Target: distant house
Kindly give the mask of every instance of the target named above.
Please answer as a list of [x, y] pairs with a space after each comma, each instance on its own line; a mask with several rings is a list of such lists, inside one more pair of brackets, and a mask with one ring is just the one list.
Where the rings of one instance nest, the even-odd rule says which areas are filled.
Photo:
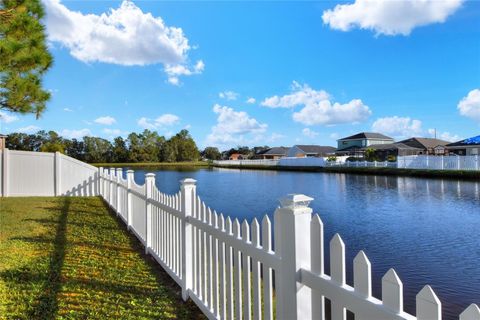
[[375, 156], [379, 161], [383, 161], [387, 160], [391, 157], [395, 158], [399, 156], [417, 155], [422, 154], [423, 150], [422, 148], [418, 148], [410, 146], [400, 142], [396, 143], [371, 145], [361, 149], [364, 151], [369, 148], [375, 150]]
[[450, 142], [438, 139], [432, 138], [413, 137], [408, 139], [400, 141], [398, 142], [406, 145], [423, 150], [421, 154], [433, 155], [437, 154], [438, 155], [445, 154], [445, 148], [441, 148], [450, 143]]
[[289, 148], [287, 147], [274, 147], [267, 149], [260, 152], [255, 155], [256, 160], [257, 159], [271, 159], [275, 160], [287, 156]]
[[367, 147], [372, 145], [387, 144], [394, 144], [394, 139], [379, 133], [365, 132], [360, 133], [337, 140], [338, 147], [336, 153], [340, 155], [352, 155], [363, 154], [363, 150]]
[[242, 154], [236, 153], [234, 153], [229, 156], [229, 160], [243, 160], [247, 158], [248, 157]]
[[287, 156], [290, 157], [324, 157], [332, 155], [336, 154], [335, 153], [336, 148], [329, 146], [307, 145], [295, 145], [288, 150], [288, 152]]
[[466, 139], [452, 143], [446, 145], [447, 149], [452, 153], [459, 155], [479, 155], [480, 153], [480, 135], [470, 138]]
[[446, 146], [442, 146], [441, 145], [434, 147], [434, 154], [437, 155], [448, 155], [448, 150]]

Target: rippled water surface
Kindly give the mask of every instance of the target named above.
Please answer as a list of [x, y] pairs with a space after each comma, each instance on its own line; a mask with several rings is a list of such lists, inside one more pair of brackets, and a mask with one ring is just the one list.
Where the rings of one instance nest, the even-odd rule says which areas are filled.
[[279, 204], [278, 198], [290, 193], [302, 193], [315, 198], [311, 205], [315, 212], [320, 214], [325, 226], [326, 241], [339, 232], [346, 244], [348, 276], [347, 281], [352, 284], [352, 261], [358, 250], [364, 250], [372, 263], [374, 296], [380, 297], [380, 278], [391, 266], [396, 270], [404, 284], [405, 310], [411, 313], [415, 313], [415, 296], [425, 284], [430, 284], [442, 301], [445, 319], [454, 319], [471, 303], [480, 304], [480, 182], [399, 177], [369, 176], [342, 174], [285, 172], [224, 169], [194, 169], [164, 170], [146, 169], [136, 169], [135, 180], [143, 184], [145, 172], [155, 172], [157, 186], [162, 192], [173, 193], [178, 191], [180, 179], [188, 177], [197, 179], [197, 192], [210, 207], [225, 214], [242, 219], [260, 218], [265, 214], [271, 215]]

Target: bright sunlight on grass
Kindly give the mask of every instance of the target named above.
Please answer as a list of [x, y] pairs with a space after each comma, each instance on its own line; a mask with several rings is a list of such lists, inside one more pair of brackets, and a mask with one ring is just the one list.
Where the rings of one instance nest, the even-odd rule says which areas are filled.
[[121, 223], [106, 207], [100, 198], [76, 198], [61, 197], [57, 198], [0, 198], [0, 319], [7, 319], [204, 319], [201, 313], [191, 301], [184, 303], [181, 298], [180, 289], [160, 267], [142, 253], [143, 249], [137, 240], [127, 232]]

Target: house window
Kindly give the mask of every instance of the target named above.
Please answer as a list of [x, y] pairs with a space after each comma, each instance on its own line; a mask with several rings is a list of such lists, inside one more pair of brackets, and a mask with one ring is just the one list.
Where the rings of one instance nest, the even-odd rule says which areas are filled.
[[346, 141], [342, 141], [342, 145], [347, 145], [349, 143]]

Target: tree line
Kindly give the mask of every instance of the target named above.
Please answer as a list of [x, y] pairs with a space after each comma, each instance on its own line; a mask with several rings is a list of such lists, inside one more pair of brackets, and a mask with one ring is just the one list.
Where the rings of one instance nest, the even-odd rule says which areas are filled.
[[228, 159], [231, 154], [237, 153], [241, 154], [246, 158], [252, 158], [261, 151], [267, 150], [269, 146], [254, 147], [240, 146], [220, 152], [217, 147], [207, 147], [200, 152], [195, 142], [187, 130], [182, 130], [168, 139], [154, 131], [146, 130], [140, 133], [131, 133], [125, 138], [118, 136], [111, 141], [98, 137], [86, 136], [80, 139], [69, 139], [61, 136], [55, 131], [42, 131], [33, 134], [15, 133], [7, 134], [6, 147], [12, 150], [51, 152], [60, 152], [79, 160], [91, 163], [122, 163], [181, 162], [188, 161]]
[[196, 161], [200, 159], [200, 153], [195, 142], [187, 130], [182, 130], [168, 139], [154, 131], [146, 130], [140, 133], [130, 133], [126, 139], [119, 136], [111, 141], [98, 137], [86, 136], [80, 139], [69, 139], [62, 137], [54, 131], [40, 131], [34, 134], [16, 133], [12, 133], [7, 136], [6, 143], [6, 147], [13, 150], [35, 151], [48, 152], [60, 152], [72, 157], [89, 163], [156, 162], [171, 162]]

